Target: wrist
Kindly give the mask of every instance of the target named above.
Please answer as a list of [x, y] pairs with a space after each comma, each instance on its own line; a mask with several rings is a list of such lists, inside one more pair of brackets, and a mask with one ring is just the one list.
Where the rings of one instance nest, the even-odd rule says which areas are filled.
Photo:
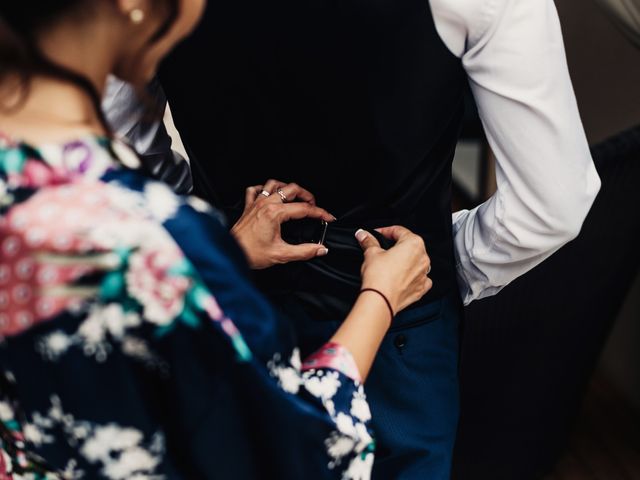
[[258, 263], [252, 254], [252, 248], [248, 241], [247, 243], [239, 231], [235, 229], [235, 225], [230, 232], [232, 236], [244, 254], [248, 264], [251, 269], [255, 270], [259, 269]]
[[362, 283], [361, 290], [372, 289], [377, 290], [383, 294], [390, 305], [395, 315], [399, 313], [401, 309], [400, 300], [397, 295], [393, 288], [388, 285], [380, 285], [381, 282], [366, 282], [366, 281]]
[[369, 302], [370, 301], [376, 301], [378, 305], [376, 308], [382, 307], [386, 315], [382, 316], [388, 320], [387, 327], [391, 325], [396, 314], [396, 311], [393, 304], [390, 300], [388, 296], [381, 290], [374, 287], [363, 287], [360, 292], [360, 296], [361, 298], [366, 296], [370, 298]]

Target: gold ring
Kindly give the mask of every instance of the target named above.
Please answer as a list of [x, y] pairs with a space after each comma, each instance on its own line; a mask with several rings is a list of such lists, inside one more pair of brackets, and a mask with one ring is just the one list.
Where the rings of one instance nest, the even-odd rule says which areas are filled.
[[282, 190], [282, 188], [278, 188], [277, 191], [283, 203], [287, 203], [288, 200], [287, 197]]

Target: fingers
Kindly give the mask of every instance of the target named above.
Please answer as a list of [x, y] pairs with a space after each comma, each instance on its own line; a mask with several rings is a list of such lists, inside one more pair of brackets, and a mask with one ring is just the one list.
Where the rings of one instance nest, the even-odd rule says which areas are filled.
[[423, 239], [405, 227], [399, 226], [392, 226], [376, 229], [376, 230], [385, 237], [395, 241], [396, 245], [403, 244], [414, 247], [416, 252], [425, 253], [426, 258], [430, 266], [430, 260], [426, 252], [426, 247]]
[[365, 252], [372, 248], [381, 248], [379, 243], [375, 237], [368, 232], [364, 230], [360, 229], [355, 234], [356, 238]]
[[285, 200], [276, 193], [280, 188], [286, 199], [286, 202], [292, 202], [296, 200], [306, 202], [312, 205], [316, 204], [315, 196], [308, 190], [295, 183], [290, 183], [288, 184], [278, 180], [270, 179], [264, 185], [261, 189], [272, 194], [270, 200], [274, 202]]
[[263, 189], [263, 185], [255, 185], [257, 186], [247, 187], [245, 194], [245, 208], [249, 207], [253, 205]]
[[423, 238], [415, 234], [410, 230], [401, 226], [392, 226], [376, 229], [378, 232], [387, 238], [396, 241], [396, 245], [402, 244], [407, 247], [412, 249], [413, 253], [421, 257], [417, 265], [420, 265], [423, 270], [425, 275], [429, 275], [431, 271], [431, 261], [426, 249]]
[[408, 229], [404, 227], [400, 226], [390, 226], [376, 229], [377, 233], [378, 232], [388, 239], [393, 240], [397, 242], [405, 240], [412, 237], [415, 237], [416, 235]]
[[298, 200], [306, 202], [312, 205], [316, 205], [315, 198], [313, 194], [307, 190], [298, 185], [294, 183], [291, 183], [279, 188], [281, 188], [282, 193], [285, 195], [287, 202], [291, 202], [295, 200]]
[[269, 179], [265, 184], [263, 188], [266, 191], [270, 193], [275, 193], [278, 188], [281, 188], [286, 186], [287, 184], [281, 181], [273, 179]]
[[283, 223], [290, 220], [297, 220], [305, 218], [315, 218], [324, 220], [328, 222], [332, 222], [335, 221], [335, 217], [325, 210], [307, 203], [292, 203], [290, 204], [283, 204], [279, 206], [277, 214], [280, 222]]
[[310, 260], [317, 257], [326, 256], [329, 251], [326, 247], [316, 244], [308, 244], [292, 245], [284, 243], [278, 255], [278, 258], [281, 263], [287, 263], [297, 261], [303, 261]]

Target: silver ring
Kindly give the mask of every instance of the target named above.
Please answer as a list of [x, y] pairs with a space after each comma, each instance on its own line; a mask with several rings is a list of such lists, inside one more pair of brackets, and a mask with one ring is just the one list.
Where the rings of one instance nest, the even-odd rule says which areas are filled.
[[264, 197], [268, 197], [272, 194], [266, 191], [267, 190], [262, 190], [262, 192], [260, 192], [260, 195], [263, 195]]
[[283, 203], [287, 203], [288, 200], [287, 197], [282, 190], [282, 188], [278, 188], [277, 191]]

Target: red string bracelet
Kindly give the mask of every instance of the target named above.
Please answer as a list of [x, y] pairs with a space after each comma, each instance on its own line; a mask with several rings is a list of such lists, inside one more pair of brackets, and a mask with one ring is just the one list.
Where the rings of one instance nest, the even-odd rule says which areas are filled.
[[391, 320], [393, 321], [395, 314], [392, 307], [390, 302], [386, 296], [385, 294], [384, 294], [380, 291], [376, 289], [370, 288], [365, 288], [360, 291], [360, 295], [361, 294], [365, 292], [372, 292], [376, 293], [382, 297], [382, 298], [385, 302], [388, 308], [391, 315]]

